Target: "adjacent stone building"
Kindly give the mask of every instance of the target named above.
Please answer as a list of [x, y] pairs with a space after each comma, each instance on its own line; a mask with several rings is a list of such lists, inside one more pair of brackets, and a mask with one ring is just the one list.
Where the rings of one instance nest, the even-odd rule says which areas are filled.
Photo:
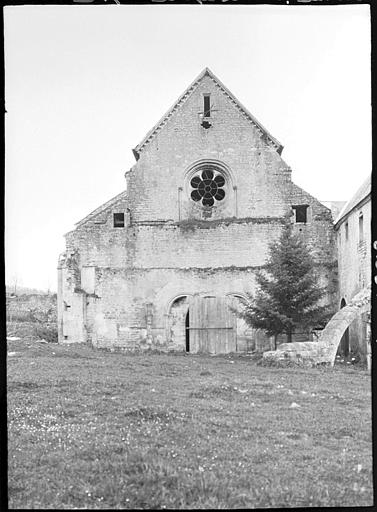
[[237, 305], [237, 298], [254, 291], [256, 270], [264, 266], [269, 243], [278, 238], [285, 218], [290, 215], [295, 228], [307, 241], [315, 258], [320, 281], [327, 289], [326, 303], [336, 310], [337, 292], [337, 270], [335, 234], [330, 210], [292, 182], [290, 168], [281, 157], [283, 147], [234, 96], [207, 67], [185, 91], [172, 107], [133, 150], [136, 162], [126, 175], [126, 190], [88, 215], [76, 225], [76, 229], [66, 235], [66, 252], [59, 257], [58, 314], [60, 342], [88, 342], [97, 347], [133, 349], [150, 347], [162, 350], [219, 353], [251, 349], [264, 341], [263, 333], [255, 332], [234, 316], [228, 305]]
[[[362, 290], [371, 284], [371, 176], [369, 176], [353, 196], [345, 205], [339, 214], [335, 222], [335, 230], [337, 234], [339, 286], [339, 308], [343, 308]], [[365, 313], [352, 322], [343, 337], [339, 349], [340, 353], [347, 356], [349, 352], [366, 354], [367, 348], [366, 344], [368, 323], [368, 314]]]

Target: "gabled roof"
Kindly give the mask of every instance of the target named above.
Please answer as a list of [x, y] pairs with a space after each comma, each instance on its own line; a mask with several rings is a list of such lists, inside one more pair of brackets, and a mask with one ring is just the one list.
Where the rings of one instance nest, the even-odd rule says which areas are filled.
[[337, 224], [345, 217], [356, 207], [369, 195], [371, 194], [371, 175], [366, 179], [350, 200], [345, 204], [343, 208], [340, 212], [335, 222], [335, 226]]
[[105, 212], [108, 208], [112, 207], [115, 203], [122, 199], [126, 199], [127, 197], [127, 191], [122, 192], [111, 199], [94, 210], [89, 214], [81, 220], [74, 225], [78, 227], [90, 220], [93, 220], [93, 218], [100, 214]]
[[189, 86], [173, 105], [150, 131], [146, 135], [142, 141], [132, 150], [137, 161], [140, 155], [139, 155], [145, 145], [151, 141], [158, 131], [162, 128], [177, 109], [181, 106], [197, 87], [200, 82], [205, 76], [209, 76], [213, 81], [239, 110], [241, 111], [266, 139], [276, 150], [280, 154], [282, 153], [283, 147], [280, 142], [271, 135], [267, 130], [239, 101], [225, 86], [214, 74], [207, 66]]

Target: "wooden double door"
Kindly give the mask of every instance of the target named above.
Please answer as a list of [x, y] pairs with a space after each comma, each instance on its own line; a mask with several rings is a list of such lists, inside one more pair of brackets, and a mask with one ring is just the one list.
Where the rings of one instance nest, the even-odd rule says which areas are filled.
[[186, 319], [186, 351], [193, 353], [202, 353], [217, 354], [233, 352], [237, 351], [237, 322], [235, 314], [231, 311], [232, 297], [226, 297], [206, 295], [196, 295], [190, 298], [188, 311]]

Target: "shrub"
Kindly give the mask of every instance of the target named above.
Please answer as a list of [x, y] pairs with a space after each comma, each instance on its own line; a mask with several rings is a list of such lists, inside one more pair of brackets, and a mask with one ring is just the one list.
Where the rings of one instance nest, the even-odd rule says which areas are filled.
[[53, 324], [36, 324], [34, 327], [33, 332], [34, 336], [35, 336], [39, 339], [43, 339], [50, 343], [57, 343], [58, 341], [58, 335], [57, 326]]

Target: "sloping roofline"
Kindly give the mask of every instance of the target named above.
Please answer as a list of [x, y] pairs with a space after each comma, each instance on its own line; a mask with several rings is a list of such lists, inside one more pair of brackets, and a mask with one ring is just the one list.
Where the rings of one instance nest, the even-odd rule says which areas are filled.
[[102, 213], [107, 209], [114, 205], [116, 202], [122, 199], [126, 199], [127, 197], [127, 190], [125, 190], [120, 193], [101, 205], [75, 224], [76, 227], [78, 227]]
[[154, 136], [157, 132], [167, 121], [185, 99], [191, 94], [202, 79], [207, 75], [213, 80], [232, 101], [238, 108], [244, 112], [251, 122], [253, 124], [259, 129], [276, 149], [279, 154], [281, 154], [283, 147], [281, 143], [268, 132], [268, 131], [241, 103], [226, 87], [214, 74], [207, 66], [188, 87], [172, 106], [152, 128], [138, 145], [132, 150], [136, 160], [138, 160], [142, 149]]
[[336, 226], [353, 210], [368, 197], [371, 193], [371, 175], [369, 175], [349, 201], [343, 207], [335, 221], [334, 225]]

